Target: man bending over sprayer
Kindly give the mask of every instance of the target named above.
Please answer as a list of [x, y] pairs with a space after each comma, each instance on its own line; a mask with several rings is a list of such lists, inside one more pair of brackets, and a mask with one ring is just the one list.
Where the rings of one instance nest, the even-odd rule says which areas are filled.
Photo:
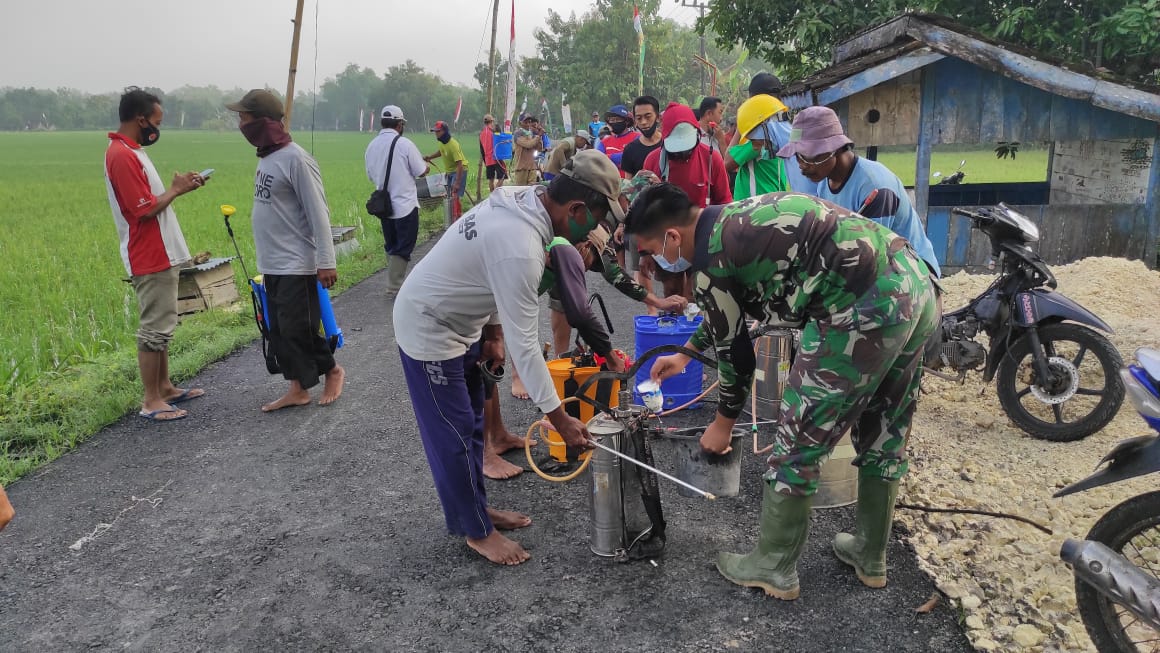
[[[856, 534], [838, 534], [832, 544], [837, 557], [853, 567], [863, 584], [877, 589], [886, 585], [886, 550], [899, 480], [907, 470], [906, 443], [918, 396], [923, 346], [938, 320], [935, 284], [922, 260], [904, 238], [841, 207], [807, 195], [777, 192], [722, 206], [696, 207], [679, 188], [665, 184], [646, 189], [633, 204], [625, 228], [636, 236], [641, 252], [664, 260], [666, 264], [698, 272], [695, 295], [706, 317], [686, 346], [698, 351], [714, 348], [719, 363], [720, 397], [717, 415], [700, 440], [703, 448], [718, 454], [729, 450], [732, 430], [753, 380], [756, 359], [745, 319], [804, 323], [800, 348], [784, 390], [773, 452], [765, 478], [759, 542], [749, 555], [720, 553], [716, 565], [722, 576], [737, 585], [760, 588], [782, 600], [798, 598], [797, 561], [806, 542], [812, 497], [817, 491], [820, 465], [849, 427], [859, 471]], [[685, 354], [657, 358], [650, 375], [656, 382], [680, 373], [690, 361]]]
[[176, 405], [205, 394], [201, 388], [179, 389], [170, 380], [168, 349], [178, 322], [178, 290], [180, 269], [190, 261], [190, 254], [171, 204], [177, 197], [203, 186], [206, 180], [196, 171], [174, 175], [169, 189], [165, 189], [160, 176], [143, 148], [155, 144], [159, 138], [163, 112], [161, 102], [157, 96], [133, 86], [121, 96], [119, 108], [120, 128], [108, 134], [110, 141], [105, 156], [105, 175], [108, 198], [120, 240], [120, 252], [138, 301], [139, 323], [137, 334], [138, 363], [144, 391], [140, 416], [151, 421], [170, 421], [184, 418], [189, 413]]
[[610, 213], [623, 220], [619, 196], [619, 173], [609, 160], [598, 152], [579, 152], [547, 187], [501, 187], [459, 220], [415, 267], [401, 288], [393, 313], [394, 331], [420, 433], [450, 534], [465, 537], [467, 545], [495, 564], [516, 565], [530, 559], [523, 547], [495, 530], [522, 528], [532, 523], [526, 515], [489, 508], [482, 474], [484, 382], [480, 361], [494, 370], [505, 358], [503, 336], [533, 401], [570, 446], [586, 447], [589, 435], [583, 423], [565, 413], [540, 350], [538, 290], [545, 268], [545, 250], [556, 236], [578, 244]]

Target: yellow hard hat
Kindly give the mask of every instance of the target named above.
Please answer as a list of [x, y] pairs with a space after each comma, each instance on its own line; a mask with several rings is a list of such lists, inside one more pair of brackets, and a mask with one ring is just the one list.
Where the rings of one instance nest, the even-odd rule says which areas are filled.
[[749, 98], [738, 107], [737, 114], [737, 124], [741, 137], [739, 141], [742, 145], [750, 140], [746, 137], [751, 131], [777, 114], [789, 110], [778, 98], [763, 94]]

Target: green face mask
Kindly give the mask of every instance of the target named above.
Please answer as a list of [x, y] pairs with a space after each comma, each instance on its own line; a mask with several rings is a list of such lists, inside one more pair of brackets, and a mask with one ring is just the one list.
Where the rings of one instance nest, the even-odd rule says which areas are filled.
[[586, 239], [589, 232], [596, 228], [599, 224], [598, 220], [587, 207], [585, 207], [586, 217], [584, 223], [578, 223], [570, 218], [568, 224], [569, 233], [568, 234], [568, 240], [574, 244], [582, 242]]

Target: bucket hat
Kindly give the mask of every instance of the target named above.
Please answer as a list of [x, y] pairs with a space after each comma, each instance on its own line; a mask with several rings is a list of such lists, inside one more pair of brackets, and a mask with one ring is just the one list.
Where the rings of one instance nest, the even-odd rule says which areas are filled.
[[802, 110], [794, 119], [789, 143], [780, 149], [776, 155], [785, 159], [798, 154], [811, 158], [837, 150], [854, 142], [845, 135], [836, 113], [828, 107], [814, 106]]

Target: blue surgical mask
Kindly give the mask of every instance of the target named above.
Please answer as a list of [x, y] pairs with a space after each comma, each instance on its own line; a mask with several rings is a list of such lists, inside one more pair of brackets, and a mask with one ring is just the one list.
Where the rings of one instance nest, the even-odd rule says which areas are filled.
[[691, 268], [691, 263], [682, 257], [680, 248], [678, 245], [678, 256], [676, 262], [669, 262], [664, 256], [665, 249], [667, 246], [667, 239], [668, 233], [666, 232], [662, 247], [662, 253], [652, 255], [654, 260], [665, 272], [676, 273], [684, 272]]

